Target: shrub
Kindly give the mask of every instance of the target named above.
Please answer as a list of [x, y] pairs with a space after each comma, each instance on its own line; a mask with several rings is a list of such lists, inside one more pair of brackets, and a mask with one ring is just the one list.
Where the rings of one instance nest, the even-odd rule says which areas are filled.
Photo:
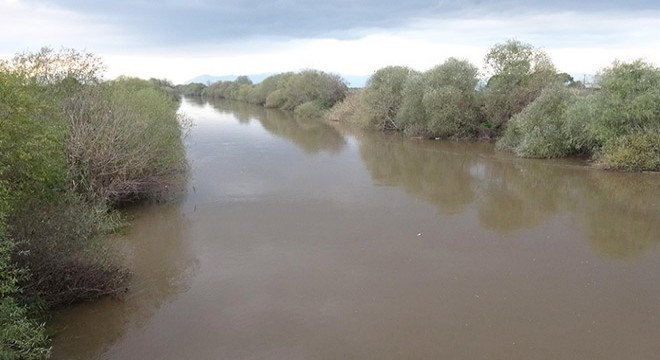
[[309, 101], [297, 107], [294, 112], [295, 115], [307, 118], [319, 118], [324, 116], [327, 110], [317, 101]]
[[613, 169], [632, 171], [660, 171], [660, 131], [653, 132], [639, 132], [622, 136], [611, 140], [605, 143], [599, 155], [599, 160], [605, 167]]
[[402, 98], [400, 108], [394, 120], [397, 129], [402, 129], [408, 136], [430, 136], [427, 132], [427, 114], [423, 102], [424, 95], [427, 90], [427, 81], [422, 73], [413, 73], [407, 79], [401, 94]]
[[427, 117], [426, 124], [428, 132], [434, 137], [471, 137], [477, 131], [479, 106], [477, 100], [478, 69], [467, 61], [450, 58], [442, 64], [426, 72], [425, 76], [428, 87], [422, 99], [422, 103]]
[[565, 156], [573, 152], [570, 139], [565, 132], [566, 116], [566, 109], [575, 102], [575, 95], [562, 85], [545, 89], [538, 98], [510, 120], [502, 138], [497, 143], [498, 147], [510, 149], [520, 156], [539, 158], [553, 158]]
[[407, 134], [415, 136], [449, 137], [456, 138], [470, 137], [474, 135], [478, 126], [479, 106], [477, 100], [477, 80], [478, 69], [467, 61], [452, 58], [422, 74], [414, 74], [408, 77], [402, 93], [403, 98], [400, 110], [395, 119], [397, 127], [404, 130]]
[[44, 359], [50, 354], [49, 342], [44, 325], [31, 318], [27, 307], [17, 302], [16, 296], [20, 294], [19, 284], [26, 280], [28, 273], [23, 269], [19, 269], [11, 259], [15, 252], [15, 244], [8, 236], [5, 225], [6, 215], [9, 211], [8, 194], [5, 184], [0, 179], [0, 359]]
[[269, 107], [278, 107], [282, 105], [270, 106], [266, 105], [268, 96], [274, 92], [279, 89], [283, 89], [288, 79], [292, 77], [294, 73], [289, 72], [287, 73], [277, 74], [268, 77], [254, 87], [248, 100], [248, 101], [252, 103]]
[[346, 97], [341, 101], [335, 104], [330, 110], [327, 116], [328, 119], [332, 121], [339, 121], [357, 124], [359, 123], [359, 118], [362, 114], [362, 95], [363, 91], [358, 89], [353, 90], [349, 90]]
[[529, 44], [525, 44], [515, 40], [510, 40], [503, 44], [498, 44], [491, 48], [485, 58], [486, 68], [491, 75], [485, 89], [485, 115], [490, 123], [494, 125], [496, 129], [502, 129], [513, 115], [520, 112], [538, 96], [544, 88], [551, 84], [562, 81], [555, 69], [548, 55], [543, 51], [535, 48]]
[[199, 83], [191, 83], [189, 84], [176, 86], [176, 89], [180, 95], [187, 96], [202, 96], [205, 91], [207, 87], [205, 84]]
[[70, 133], [66, 149], [75, 187], [79, 193], [93, 196], [108, 204], [145, 197], [168, 185], [176, 175], [182, 172], [185, 161], [181, 140], [182, 128], [176, 113], [176, 105], [164, 94], [147, 82], [139, 79], [122, 78], [102, 86], [90, 87], [70, 99], [65, 107]]
[[305, 70], [290, 77], [285, 84], [283, 90], [286, 101], [281, 107], [288, 110], [293, 110], [300, 105], [312, 101], [316, 101], [321, 108], [328, 109], [344, 98], [348, 89], [346, 84], [339, 75], [326, 73], [314, 70]]
[[266, 99], [265, 106], [268, 108], [279, 108], [283, 107], [287, 100], [286, 95], [284, 89], [277, 89], [269, 94]]
[[593, 153], [600, 146], [593, 132], [591, 124], [594, 120], [596, 116], [596, 97], [592, 94], [575, 97], [575, 101], [566, 109], [565, 118], [565, 122], [563, 126], [563, 131], [566, 138], [566, 142], [568, 146], [573, 154], [584, 154], [588, 155]]
[[614, 138], [631, 134], [646, 129], [660, 129], [660, 69], [640, 60], [629, 63], [616, 62], [610, 67], [604, 70], [601, 75], [601, 89], [596, 95], [596, 103], [597, 109], [592, 126], [592, 130], [599, 141], [604, 142]]
[[402, 104], [404, 85], [410, 76], [417, 73], [410, 68], [399, 66], [390, 66], [378, 70], [371, 76], [367, 83], [363, 93], [364, 111], [363, 126], [383, 130], [399, 129], [396, 120], [395, 120]]
[[91, 84], [101, 82], [100, 74], [105, 68], [105, 66], [99, 57], [97, 57], [90, 53], [80, 53], [74, 49], [62, 48], [59, 52], [47, 47], [43, 47], [38, 52], [17, 54], [13, 58], [8, 67], [10, 68], [13, 73], [23, 78], [28, 78], [35, 81], [41, 85], [46, 85], [61, 84], [67, 80], [73, 80], [78, 83], [83, 84]]

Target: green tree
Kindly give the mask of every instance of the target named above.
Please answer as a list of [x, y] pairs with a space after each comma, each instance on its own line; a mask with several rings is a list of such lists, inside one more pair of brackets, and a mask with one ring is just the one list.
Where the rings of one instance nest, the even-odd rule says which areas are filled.
[[415, 74], [409, 77], [404, 87], [402, 104], [395, 120], [399, 128], [403, 129], [407, 134], [415, 136], [450, 137], [470, 137], [474, 135], [478, 126], [479, 108], [477, 88], [478, 80], [478, 69], [467, 61], [450, 58], [443, 63], [422, 74]]
[[288, 79], [283, 89], [286, 100], [282, 107], [288, 110], [293, 110], [297, 107], [307, 102], [314, 101], [318, 103], [319, 108], [323, 109], [327, 109], [344, 98], [348, 89], [347, 85], [339, 75], [326, 73], [321, 71], [313, 70], [303, 70]]
[[74, 80], [79, 83], [86, 84], [101, 82], [101, 74], [105, 70], [105, 66], [100, 58], [90, 53], [82, 53], [74, 49], [66, 48], [62, 48], [58, 52], [48, 47], [44, 47], [36, 52], [27, 52], [15, 55], [9, 64], [10, 69], [16, 74], [25, 78], [35, 79], [39, 84], [56, 84], [60, 83], [66, 79]]
[[513, 115], [520, 112], [540, 94], [543, 89], [549, 85], [560, 81], [555, 68], [546, 52], [516, 40], [510, 40], [503, 44], [498, 44], [491, 48], [485, 58], [486, 70], [491, 76], [487, 83], [485, 91], [485, 115], [492, 126], [498, 131], [502, 129]]
[[566, 110], [575, 103], [576, 97], [571, 91], [562, 85], [557, 85], [543, 90], [541, 95], [519, 113], [513, 116], [509, 122], [503, 136], [497, 143], [498, 148], [513, 150], [518, 156], [538, 158], [553, 158], [566, 156], [576, 151], [572, 146], [572, 133], [567, 131]]
[[598, 156], [599, 160], [607, 167], [629, 170], [660, 170], [660, 102], [660, 68], [641, 60], [637, 60], [630, 63], [614, 62], [612, 66], [604, 70], [601, 75], [600, 90], [593, 95], [593, 120], [589, 122], [587, 129], [593, 136], [600, 147], [594, 151]]
[[401, 66], [388, 66], [377, 71], [370, 77], [362, 94], [364, 106], [363, 125], [367, 127], [384, 130], [399, 129], [396, 119], [402, 103], [404, 86], [410, 77], [418, 72], [410, 68]]

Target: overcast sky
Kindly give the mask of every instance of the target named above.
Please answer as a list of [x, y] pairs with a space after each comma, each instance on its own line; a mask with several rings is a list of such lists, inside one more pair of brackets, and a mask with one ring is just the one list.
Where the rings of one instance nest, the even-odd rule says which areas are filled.
[[479, 67], [489, 47], [513, 38], [541, 47], [549, 53], [559, 70], [571, 73], [594, 73], [615, 59], [628, 60], [643, 58], [660, 66], [660, 0], [619, 0], [615, 1], [579, 0], [517, 0], [499, 1], [477, 0], [363, 0], [279, 0], [262, 2], [234, 0], [120, 0], [108, 1], [86, 0], [0, 0], [0, 57], [7, 58], [18, 52], [38, 50], [41, 46], [70, 47], [100, 55], [108, 67], [107, 79], [123, 74], [147, 78], [151, 77], [166, 78], [178, 83], [202, 74], [222, 75], [293, 71], [310, 68], [350, 75], [369, 75], [385, 65], [406, 65], [424, 71], [451, 56], [468, 59]]

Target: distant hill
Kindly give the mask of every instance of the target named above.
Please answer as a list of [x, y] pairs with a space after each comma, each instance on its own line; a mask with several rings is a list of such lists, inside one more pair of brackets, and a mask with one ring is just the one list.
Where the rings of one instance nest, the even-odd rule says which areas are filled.
[[[200, 75], [196, 77], [185, 82], [187, 84], [191, 83], [195, 83], [210, 84], [219, 81], [233, 81], [240, 75], [224, 75], [220, 76], [208, 75]], [[340, 74], [350, 87], [364, 87], [369, 76], [363, 75], [342, 75]], [[252, 74], [246, 75], [251, 79], [254, 84], [258, 84], [266, 78], [274, 74], [275, 73], [262, 73], [260, 74]]]

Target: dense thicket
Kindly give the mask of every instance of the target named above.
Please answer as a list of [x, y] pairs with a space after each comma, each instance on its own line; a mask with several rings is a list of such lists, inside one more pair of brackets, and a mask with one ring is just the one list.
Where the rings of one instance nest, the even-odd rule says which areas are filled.
[[498, 139], [498, 148], [510, 150], [522, 157], [552, 158], [579, 154], [592, 156], [597, 163], [608, 168], [638, 171], [643, 170], [660, 171], [660, 69], [640, 60], [630, 63], [615, 62], [600, 74], [600, 83], [587, 88], [564, 73], [558, 73], [549, 57], [544, 51], [514, 40], [493, 46], [485, 57], [485, 71], [489, 78], [480, 81], [478, 69], [467, 61], [450, 58], [444, 63], [422, 73], [404, 67], [390, 66], [376, 71], [363, 90], [353, 92], [345, 101], [336, 105], [329, 115], [330, 119], [354, 123], [366, 128], [402, 131], [409, 135], [430, 138], [473, 138]]
[[[199, 91], [200, 95], [207, 97], [242, 101], [272, 108], [279, 108], [296, 112], [296, 114], [307, 117], [320, 116], [338, 102], [344, 99], [348, 90], [345, 81], [338, 75], [315, 70], [304, 70], [297, 73], [284, 73], [271, 76], [256, 85], [246, 76], [239, 76], [235, 81], [218, 81]], [[190, 95], [193, 87], [198, 93], [201, 84], [190, 84], [180, 86], [181, 95]]]
[[43, 358], [48, 354], [48, 342], [43, 326], [36, 318], [35, 305], [45, 308], [124, 291], [128, 273], [103, 239], [103, 235], [112, 231], [120, 222], [112, 207], [115, 203], [154, 195], [186, 168], [181, 139], [182, 129], [172, 97], [172, 86], [168, 81], [122, 78], [104, 83], [99, 76], [103, 66], [98, 58], [71, 50], [56, 51], [43, 49], [36, 53], [18, 55], [0, 65], [0, 197], [0, 358], [17, 359]]
[[575, 154], [590, 154], [600, 164], [608, 168], [637, 171], [646, 170], [660, 170], [660, 68], [639, 60], [631, 63], [616, 62], [602, 72], [600, 87], [596, 92], [585, 94], [578, 94], [567, 88], [557, 86], [545, 89], [539, 97], [521, 112], [513, 116], [502, 139], [498, 142], [498, 147], [511, 149], [519, 155], [527, 157], [560, 157]]

